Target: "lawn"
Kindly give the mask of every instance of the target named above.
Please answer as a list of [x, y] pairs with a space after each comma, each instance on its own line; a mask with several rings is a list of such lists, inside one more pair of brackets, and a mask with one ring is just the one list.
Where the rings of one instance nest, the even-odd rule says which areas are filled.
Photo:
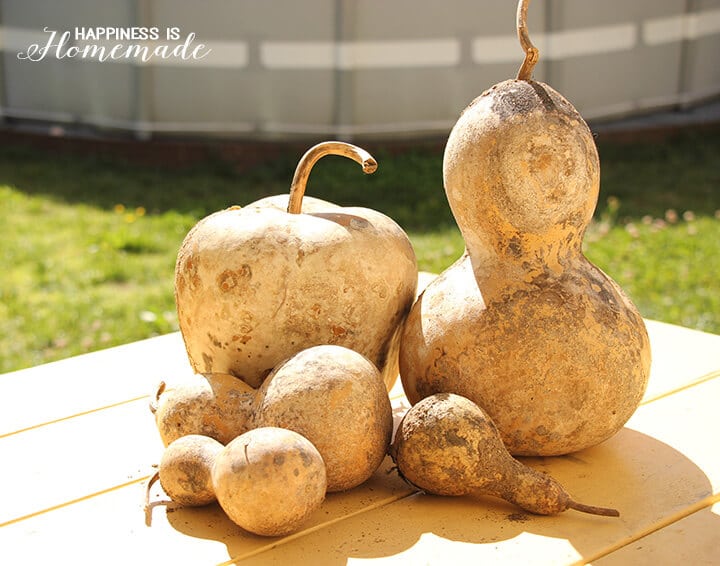
[[[271, 162], [239, 170], [216, 158], [192, 166], [154, 167], [130, 164], [119, 159], [54, 154], [36, 149], [7, 146], [0, 148], [0, 221], [5, 231], [0, 256], [3, 272], [0, 282], [0, 373], [176, 330], [177, 326], [173, 297], [173, 271], [176, 252], [185, 234], [201, 216], [233, 204], [246, 204], [262, 196], [287, 192], [298, 154], [290, 150]], [[602, 168], [601, 194], [595, 217], [584, 242], [586, 254], [626, 290], [644, 316], [720, 334], [720, 257], [717, 246], [720, 241], [720, 136], [719, 130], [678, 134], [670, 140], [624, 144], [598, 138]], [[308, 184], [308, 194], [346, 205], [370, 206], [388, 214], [407, 230], [415, 247], [421, 270], [441, 271], [464, 251], [442, 188], [442, 155], [438, 145], [398, 152], [367, 144], [380, 163], [377, 174], [364, 177], [356, 164], [333, 156], [318, 162]]]

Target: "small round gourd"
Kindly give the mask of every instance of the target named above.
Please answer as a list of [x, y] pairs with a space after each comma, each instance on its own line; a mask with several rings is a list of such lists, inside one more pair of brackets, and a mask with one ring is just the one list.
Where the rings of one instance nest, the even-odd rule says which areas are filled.
[[163, 453], [159, 467], [158, 475], [162, 488], [172, 501], [184, 506], [199, 506], [206, 505], [216, 500], [211, 478], [211, 470], [217, 456], [224, 447], [221, 443], [214, 439], [203, 435], [188, 435], [179, 438], [170, 443]]
[[650, 364], [649, 339], [641, 315], [616, 283], [583, 256], [582, 240], [593, 213], [599, 190], [599, 159], [591, 131], [576, 109], [556, 90], [529, 77], [538, 54], [528, 39], [524, 22], [527, 0], [521, 0], [518, 9], [518, 31], [531, 63], [524, 64], [518, 79], [498, 83], [467, 106], [449, 135], [444, 155], [443, 172], [446, 195], [466, 244], [466, 253], [427, 287], [408, 315], [401, 342], [400, 367], [403, 386], [411, 403], [438, 392], [451, 392], [467, 397], [485, 409], [496, 424], [509, 451], [516, 455], [557, 455], [577, 451], [606, 440], [622, 427], [637, 407], [646, 389]]
[[247, 432], [233, 440], [217, 455], [212, 470], [212, 481], [218, 502], [230, 519], [245, 530], [264, 536], [279, 536], [289, 534], [299, 529], [324, 500], [326, 491], [326, 475], [324, 462], [318, 451], [309, 440], [294, 431], [273, 427], [261, 427]]
[[259, 389], [253, 406], [254, 426], [270, 426], [286, 428], [298, 432], [311, 441], [323, 457], [327, 473], [327, 491], [334, 492], [350, 489], [366, 481], [382, 463], [390, 443], [393, 424], [391, 404], [381, 375], [376, 367], [365, 357], [349, 348], [333, 345], [322, 345], [305, 349], [278, 366], [267, 378]]

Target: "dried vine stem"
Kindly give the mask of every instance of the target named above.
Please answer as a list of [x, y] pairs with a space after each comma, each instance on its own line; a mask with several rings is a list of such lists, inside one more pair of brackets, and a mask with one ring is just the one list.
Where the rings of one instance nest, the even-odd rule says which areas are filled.
[[615, 509], [609, 508], [599, 507], [580, 503], [570, 500], [568, 506], [570, 508], [582, 512], [596, 515], [614, 517], [619, 517], [620, 515], [619, 511]]
[[532, 77], [533, 70], [539, 59], [539, 51], [531, 42], [527, 26], [527, 12], [530, 0], [519, 0], [517, 10], [517, 32], [520, 43], [525, 53], [525, 58], [518, 72], [517, 79], [529, 81]]
[[377, 168], [377, 162], [368, 152], [361, 148], [344, 142], [336, 141], [329, 141], [320, 143], [309, 149], [301, 159], [297, 166], [291, 186], [287, 213], [301, 214], [302, 200], [311, 169], [320, 158], [327, 155], [339, 155], [352, 159], [361, 165], [364, 173], [369, 174], [374, 172]]

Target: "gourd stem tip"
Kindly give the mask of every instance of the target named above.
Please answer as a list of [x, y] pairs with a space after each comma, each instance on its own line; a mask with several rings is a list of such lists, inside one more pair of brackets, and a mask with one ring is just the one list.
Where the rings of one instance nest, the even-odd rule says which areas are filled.
[[345, 142], [335, 141], [326, 141], [318, 144], [309, 149], [299, 161], [291, 184], [287, 212], [293, 214], [301, 214], [302, 202], [311, 169], [319, 159], [327, 155], [340, 155], [351, 159], [361, 165], [364, 173], [369, 174], [374, 172], [377, 168], [377, 162], [368, 152], [357, 146]]
[[531, 80], [533, 70], [539, 59], [539, 51], [533, 44], [530, 39], [527, 24], [527, 12], [530, 0], [519, 0], [517, 9], [516, 20], [518, 39], [525, 53], [525, 58], [521, 66], [517, 76], [517, 80]]
[[614, 517], [619, 517], [620, 515], [619, 511], [615, 509], [593, 506], [580, 503], [570, 500], [568, 507], [575, 510], [586, 513], [603, 516]]

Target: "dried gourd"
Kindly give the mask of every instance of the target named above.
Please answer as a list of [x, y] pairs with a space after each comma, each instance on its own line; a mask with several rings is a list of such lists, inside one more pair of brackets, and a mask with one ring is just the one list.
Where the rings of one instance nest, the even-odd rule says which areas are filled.
[[325, 142], [310, 148], [298, 164], [289, 194], [262, 199], [242, 208], [237, 206], [211, 214], [196, 224], [185, 237], [176, 261], [175, 292], [179, 324], [192, 368], [198, 373], [229, 373], [256, 389], [277, 364], [301, 350], [318, 344], [334, 344], [348, 347], [366, 356], [379, 368], [389, 391], [398, 375], [399, 329], [414, 299], [417, 280], [417, 266], [414, 251], [406, 234], [392, 219], [375, 210], [358, 207], [342, 207], [317, 199], [303, 197], [310, 170], [316, 161], [326, 155], [341, 155], [359, 162], [366, 173], [374, 172], [378, 163], [362, 148], [341, 142]]
[[451, 392], [467, 397], [485, 409], [496, 424], [509, 451], [516, 455], [557, 455], [576, 451], [602, 442], [620, 429], [636, 409], [646, 389], [650, 365], [650, 347], [645, 325], [637, 309], [614, 281], [584, 257], [581, 244], [598, 199], [600, 167], [598, 154], [591, 131], [573, 105], [551, 87], [530, 77], [539, 54], [528, 38], [526, 23], [527, 0], [518, 2], [518, 35], [527, 55], [517, 79], [500, 82], [479, 96], [465, 109], [449, 135], [442, 164], [446, 195], [466, 244], [466, 253], [427, 287], [410, 312], [401, 341], [400, 368], [403, 386], [411, 403], [438, 392]]

